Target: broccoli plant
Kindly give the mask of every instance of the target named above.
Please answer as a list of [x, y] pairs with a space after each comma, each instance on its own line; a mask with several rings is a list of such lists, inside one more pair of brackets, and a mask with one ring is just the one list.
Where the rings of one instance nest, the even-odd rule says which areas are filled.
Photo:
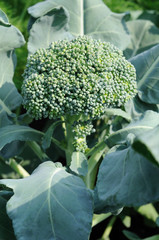
[[[159, 130], [158, 124], [159, 120], [158, 72], [159, 66], [159, 29], [149, 20], [132, 19], [134, 15], [125, 23], [125, 19], [129, 14], [115, 14], [100, 0], [46, 0], [31, 7], [27, 10], [31, 16], [29, 23], [28, 56], [23, 74], [20, 78], [22, 83], [21, 88], [18, 92], [12, 80], [16, 62], [15, 49], [25, 44], [24, 38], [17, 28], [11, 25], [4, 12], [0, 10], [0, 36], [5, 36], [5, 40], [0, 37], [0, 149], [0, 239], [7, 240], [68, 240], [109, 239], [114, 240], [116, 230], [114, 224], [119, 219], [123, 226], [120, 232], [121, 239], [129, 239], [140, 238], [129, 231], [125, 231], [126, 227], [134, 230], [133, 221], [131, 226], [131, 220], [137, 214], [150, 221], [154, 228], [158, 226], [159, 168], [158, 148]], [[104, 233], [94, 237], [94, 226], [100, 225], [103, 220], [107, 221]], [[137, 34], [141, 35], [137, 41]], [[155, 234], [154, 239], [159, 237]]]

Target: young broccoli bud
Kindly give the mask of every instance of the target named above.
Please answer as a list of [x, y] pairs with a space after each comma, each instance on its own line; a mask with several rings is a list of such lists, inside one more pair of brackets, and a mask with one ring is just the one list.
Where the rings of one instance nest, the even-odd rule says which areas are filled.
[[119, 107], [136, 94], [136, 75], [134, 66], [126, 60], [121, 51], [111, 44], [107, 42], [102, 42], [83, 35], [71, 41], [64, 40], [51, 43], [49, 48], [39, 50], [29, 57], [24, 74], [24, 81], [22, 87], [23, 102], [24, 106], [33, 118], [37, 119], [46, 118], [55, 119], [67, 115], [83, 115], [88, 116], [88, 119], [94, 119], [98, 118], [105, 113], [105, 109], [109, 107]]
[[88, 136], [92, 133], [95, 132], [95, 128], [94, 130], [93, 125], [91, 121], [77, 121], [73, 124], [72, 128], [73, 127], [74, 136], [74, 140], [73, 144], [75, 149], [75, 151], [84, 152], [88, 148], [86, 138]]

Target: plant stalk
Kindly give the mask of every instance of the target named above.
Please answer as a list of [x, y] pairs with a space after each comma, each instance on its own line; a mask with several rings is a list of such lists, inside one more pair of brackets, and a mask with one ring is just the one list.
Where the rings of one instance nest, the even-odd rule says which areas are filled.
[[66, 133], [65, 131], [66, 137], [67, 147], [65, 151], [66, 155], [66, 160], [67, 166], [69, 166], [71, 162], [72, 153], [76, 150], [74, 150], [73, 141], [74, 141], [73, 136], [72, 128], [72, 124], [66, 121], [65, 124]]
[[24, 178], [29, 176], [30, 174], [19, 164], [14, 160], [16, 159], [10, 158], [7, 164], [14, 170], [22, 177]]
[[30, 142], [27, 142], [28, 145], [38, 157], [41, 161], [42, 162], [44, 162], [44, 160], [49, 159], [49, 158], [46, 153], [44, 153], [38, 144], [34, 141]]

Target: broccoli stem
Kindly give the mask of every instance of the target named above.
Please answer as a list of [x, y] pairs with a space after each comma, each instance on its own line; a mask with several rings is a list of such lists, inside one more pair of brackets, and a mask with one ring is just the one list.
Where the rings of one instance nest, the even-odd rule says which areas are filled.
[[72, 154], [75, 150], [73, 145], [74, 137], [74, 133], [72, 131], [72, 123], [71, 123], [67, 121], [65, 121], [65, 126], [66, 134], [65, 138], [66, 136], [67, 147], [65, 151], [66, 157], [66, 162], [67, 166], [69, 166], [71, 162], [72, 156]]

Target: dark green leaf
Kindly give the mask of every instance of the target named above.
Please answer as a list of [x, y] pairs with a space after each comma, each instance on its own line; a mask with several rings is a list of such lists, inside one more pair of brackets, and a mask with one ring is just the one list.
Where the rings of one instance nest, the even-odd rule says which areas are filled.
[[78, 177], [67, 173], [64, 168], [51, 162], [45, 162], [36, 169], [30, 177], [18, 180], [1, 180], [0, 183], [6, 185], [14, 190], [14, 194], [7, 204], [7, 208], [8, 214], [12, 220], [15, 233], [18, 240], [26, 239], [33, 240], [37, 239], [42, 240], [58, 239], [73, 240], [75, 239], [80, 240], [88, 239], [90, 234], [93, 214], [93, 204], [92, 193], [85, 186], [82, 180]]
[[83, 153], [79, 152], [73, 152], [72, 157], [71, 166], [70, 164], [70, 169], [74, 172], [82, 176], [85, 176], [87, 174], [88, 168], [87, 158], [86, 157]]
[[11, 126], [7, 126], [0, 129], [0, 150], [7, 144], [17, 140], [22, 141], [36, 141], [40, 142], [43, 136], [43, 133], [41, 132], [26, 126], [14, 125], [9, 125]]
[[12, 240], [10, 239], [14, 240], [16, 239], [14, 235], [14, 231], [13, 230], [11, 221], [8, 216], [6, 212], [6, 205], [7, 201], [12, 195], [12, 194], [6, 191], [0, 191], [0, 239], [3, 240], [3, 239], [6, 240]]
[[110, 42], [122, 49], [126, 48], [130, 41], [130, 37], [125, 23], [125, 14], [118, 14], [111, 12], [109, 8], [100, 0], [66, 0], [68, 1], [62, 0], [49, 0], [42, 2], [38, 3], [28, 9], [29, 14], [34, 18], [38, 18], [44, 15], [50, 11], [56, 8], [63, 6], [68, 11], [70, 19], [69, 22], [69, 29], [70, 33], [74, 36], [85, 35], [90, 35], [94, 38], [99, 39]]
[[118, 146], [114, 146], [111, 150], [105, 157], [100, 166], [98, 176], [96, 188], [97, 200], [96, 198], [95, 206], [97, 206], [97, 210], [100, 209], [100, 205], [102, 206], [104, 213], [108, 209], [112, 209], [117, 206], [126, 206], [130, 207], [140, 206], [152, 202], [158, 201], [159, 197], [159, 190], [158, 186], [159, 176], [159, 168], [150, 162], [145, 158], [141, 155], [136, 152], [131, 147]]
[[6, 159], [10, 159], [8, 158], [14, 157], [18, 155], [23, 151], [24, 147], [24, 142], [18, 141], [14, 141], [4, 146], [2, 150], [0, 152], [0, 156], [1, 156]]
[[137, 235], [129, 231], [125, 230], [123, 232], [126, 237], [130, 240], [143, 240], [137, 236]]
[[159, 102], [159, 45], [156, 46], [142, 53], [131, 59], [131, 63], [135, 66], [137, 75], [137, 83], [139, 91], [138, 96], [139, 94], [140, 99], [144, 102], [152, 104], [158, 104]]
[[42, 140], [42, 146], [44, 150], [45, 150], [50, 147], [51, 143], [51, 139], [54, 131], [57, 126], [58, 126], [61, 121], [57, 121], [53, 123], [48, 129], [44, 135], [43, 139]]

